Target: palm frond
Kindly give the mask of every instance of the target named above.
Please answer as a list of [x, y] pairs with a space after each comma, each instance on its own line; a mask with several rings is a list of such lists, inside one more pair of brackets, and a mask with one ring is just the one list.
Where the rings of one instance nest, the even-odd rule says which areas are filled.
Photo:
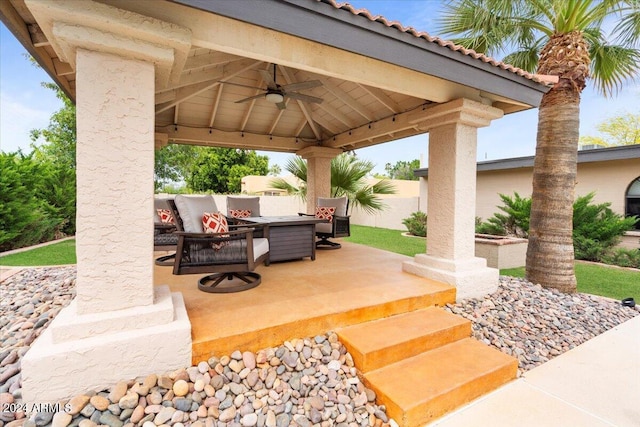
[[632, 46], [637, 45], [640, 40], [640, 2], [635, 1], [635, 11], [625, 14], [614, 28], [613, 33], [618, 41], [623, 45], [630, 45]]
[[298, 179], [303, 182], [307, 182], [307, 164], [305, 160], [298, 156], [293, 156], [287, 160], [285, 166], [285, 170], [290, 173]]
[[385, 195], [395, 194], [397, 190], [395, 186], [391, 181], [384, 179], [377, 182], [377, 183], [373, 185], [372, 189], [375, 194], [387, 194]]
[[528, 48], [513, 52], [505, 56], [502, 61], [506, 63], [510, 64], [529, 72], [533, 73], [537, 69], [538, 65], [540, 49], [538, 46], [530, 46]]
[[637, 79], [640, 68], [640, 49], [629, 48], [622, 46], [601, 44], [596, 46], [592, 46], [590, 50], [591, 61], [591, 74], [595, 88], [606, 97], [611, 96], [619, 92], [626, 81]]
[[549, 25], [544, 25], [548, 20], [546, 14], [548, 7], [548, 1], [544, 0], [533, 1], [515, 0], [460, 0], [447, 3], [443, 12], [438, 29], [445, 36], [456, 36], [451, 40], [468, 48], [490, 55], [495, 55], [506, 51], [512, 47], [525, 47], [535, 42], [540, 32], [549, 35], [553, 33]]

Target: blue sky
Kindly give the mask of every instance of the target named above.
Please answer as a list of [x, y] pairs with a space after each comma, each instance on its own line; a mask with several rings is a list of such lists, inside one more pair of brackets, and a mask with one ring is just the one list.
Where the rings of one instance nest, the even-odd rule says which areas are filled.
[[[51, 81], [45, 72], [31, 64], [24, 56], [26, 52], [4, 25], [0, 23], [0, 151], [11, 152], [20, 149], [29, 153], [31, 141], [29, 135], [30, 129], [47, 127], [52, 113], [61, 107], [61, 103], [55, 96], [54, 92], [41, 86], [42, 81]], [[537, 120], [537, 109], [509, 115], [492, 123], [490, 127], [478, 129], [478, 160], [488, 160], [533, 155], [535, 151]], [[596, 94], [589, 85], [582, 94], [580, 135], [598, 136], [596, 126], [609, 118], [626, 113], [640, 114], [640, 84], [629, 84], [615, 97], [608, 99]], [[372, 13], [434, 35], [438, 35], [435, 29], [435, 18], [439, 13], [441, 1], [432, 0], [351, 0], [351, 4], [357, 8], [366, 8]], [[358, 150], [357, 155], [376, 164], [375, 172], [383, 173], [385, 164], [405, 160], [420, 159], [427, 160], [428, 136], [424, 135]], [[277, 163], [281, 165], [292, 155], [288, 154], [263, 152], [270, 157], [270, 164]]]

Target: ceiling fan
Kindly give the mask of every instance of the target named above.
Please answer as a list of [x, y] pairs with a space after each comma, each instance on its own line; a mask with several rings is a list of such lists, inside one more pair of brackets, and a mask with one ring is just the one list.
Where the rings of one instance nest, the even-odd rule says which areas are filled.
[[324, 99], [299, 93], [297, 91], [314, 88], [323, 85], [319, 80], [313, 80], [285, 85], [281, 85], [276, 82], [276, 64], [273, 64], [273, 77], [268, 70], [258, 70], [267, 86], [267, 89], [226, 82], [234, 85], [258, 89], [264, 92], [263, 93], [236, 101], [236, 103], [243, 103], [254, 99], [263, 98], [267, 101], [276, 104], [280, 110], [286, 109], [285, 98], [289, 98], [311, 103], [321, 103]]

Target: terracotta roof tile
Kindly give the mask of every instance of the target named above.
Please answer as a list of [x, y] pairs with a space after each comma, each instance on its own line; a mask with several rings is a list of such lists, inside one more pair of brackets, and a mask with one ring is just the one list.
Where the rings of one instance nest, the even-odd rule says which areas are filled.
[[547, 85], [554, 85], [547, 76], [541, 76], [530, 73], [526, 71], [472, 50], [456, 44], [450, 41], [429, 35], [427, 32], [419, 31], [412, 27], [406, 27], [397, 21], [391, 21], [380, 15], [374, 15], [368, 10], [364, 8], [357, 9], [348, 3], [340, 3], [335, 0], [315, 0], [330, 5], [339, 10], [347, 11], [354, 15], [363, 17], [371, 21], [380, 23], [388, 27], [413, 36], [452, 50], [502, 69], [536, 82]]

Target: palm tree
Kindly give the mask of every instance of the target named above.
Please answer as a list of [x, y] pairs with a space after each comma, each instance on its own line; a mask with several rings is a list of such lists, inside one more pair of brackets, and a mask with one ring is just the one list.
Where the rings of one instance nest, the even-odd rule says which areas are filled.
[[[337, 197], [348, 196], [351, 206], [360, 208], [366, 212], [371, 213], [382, 210], [386, 207], [378, 195], [383, 194], [395, 194], [395, 189], [393, 184], [386, 180], [381, 180], [370, 186], [363, 180], [373, 169], [375, 165], [369, 161], [363, 160], [347, 153], [343, 153], [331, 160], [331, 197]], [[270, 184], [274, 188], [286, 190], [288, 194], [294, 194], [306, 200], [307, 162], [300, 157], [296, 156], [289, 159], [285, 165], [285, 170], [297, 178], [301, 185], [297, 187], [289, 182], [282, 178], [273, 179]]]
[[[638, 45], [640, 34], [640, 3], [636, 0], [621, 1], [613, 0], [457, 0], [447, 4], [439, 29], [444, 35], [460, 36], [453, 41], [478, 52], [493, 55], [511, 51], [502, 60], [527, 71], [545, 75], [558, 76], [559, 80], [543, 97], [539, 109], [536, 152], [534, 164], [532, 202], [529, 242], [526, 264], [527, 280], [566, 292], [576, 292], [572, 235], [572, 210], [577, 167], [580, 95], [590, 77], [597, 90], [605, 96], [610, 96], [621, 89], [626, 80], [636, 78], [640, 65], [640, 51]], [[610, 35], [616, 44], [610, 44], [604, 32], [606, 18], [618, 19]]]

